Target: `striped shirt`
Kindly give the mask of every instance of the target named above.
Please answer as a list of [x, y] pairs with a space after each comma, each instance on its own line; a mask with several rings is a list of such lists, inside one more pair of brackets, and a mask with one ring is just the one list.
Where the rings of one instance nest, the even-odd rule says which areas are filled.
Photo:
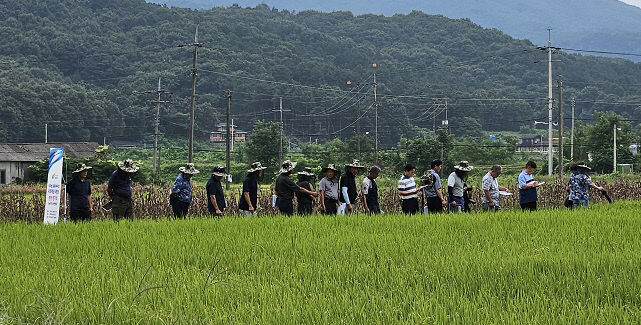
[[[398, 185], [398, 190], [401, 191], [407, 191], [411, 190], [416, 189], [416, 184], [414, 178], [403, 175], [403, 177], [399, 180]], [[417, 193], [413, 193], [415, 194], [407, 195], [400, 195], [403, 200], [419, 197]]]

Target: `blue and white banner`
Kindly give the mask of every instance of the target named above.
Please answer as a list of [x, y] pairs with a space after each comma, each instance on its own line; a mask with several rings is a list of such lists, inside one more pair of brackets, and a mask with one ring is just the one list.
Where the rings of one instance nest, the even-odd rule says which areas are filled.
[[64, 154], [64, 148], [51, 148], [50, 150], [47, 189], [46, 192], [46, 202], [44, 214], [44, 224], [57, 224], [59, 219], [60, 201], [62, 193], [62, 178]]

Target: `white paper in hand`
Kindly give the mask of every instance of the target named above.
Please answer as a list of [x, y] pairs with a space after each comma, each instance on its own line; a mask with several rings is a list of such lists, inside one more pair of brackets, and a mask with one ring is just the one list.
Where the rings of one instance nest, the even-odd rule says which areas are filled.
[[339, 215], [345, 215], [346, 213], [347, 208], [347, 204], [345, 203], [343, 203], [338, 206], [337, 213]]

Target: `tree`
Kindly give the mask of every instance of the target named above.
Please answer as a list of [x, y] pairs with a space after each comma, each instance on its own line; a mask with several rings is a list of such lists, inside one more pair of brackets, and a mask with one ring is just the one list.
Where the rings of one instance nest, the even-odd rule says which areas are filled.
[[[260, 120], [255, 123], [246, 145], [248, 158], [252, 161], [259, 161], [265, 166], [267, 166], [269, 171], [275, 171], [277, 167], [281, 165], [279, 157], [280, 135], [280, 126], [277, 122]], [[283, 141], [283, 156], [287, 153], [286, 141]]]
[[630, 144], [634, 138], [630, 122], [626, 121], [621, 116], [614, 113], [597, 114], [598, 119], [595, 123], [586, 127], [586, 132], [588, 151], [592, 159], [590, 163], [595, 171], [605, 173], [613, 171], [613, 162], [614, 126], [621, 129], [617, 131], [617, 159], [619, 163], [632, 162], [634, 159], [629, 149]]

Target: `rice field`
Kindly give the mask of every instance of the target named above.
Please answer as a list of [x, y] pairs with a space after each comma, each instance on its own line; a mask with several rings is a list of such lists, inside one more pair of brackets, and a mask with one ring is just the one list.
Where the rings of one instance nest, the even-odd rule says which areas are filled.
[[619, 202], [578, 211], [548, 210], [531, 214], [507, 211], [496, 214], [409, 216], [398, 215], [291, 218], [280, 217], [167, 220], [105, 221], [77, 224], [65, 223], [54, 226], [25, 223], [0, 223], [0, 324], [41, 323], [55, 324], [82, 323], [112, 324], [117, 323], [272, 323], [283, 324], [306, 323], [517, 323], [539, 324], [562, 323], [637, 323], [641, 316], [641, 202]]

